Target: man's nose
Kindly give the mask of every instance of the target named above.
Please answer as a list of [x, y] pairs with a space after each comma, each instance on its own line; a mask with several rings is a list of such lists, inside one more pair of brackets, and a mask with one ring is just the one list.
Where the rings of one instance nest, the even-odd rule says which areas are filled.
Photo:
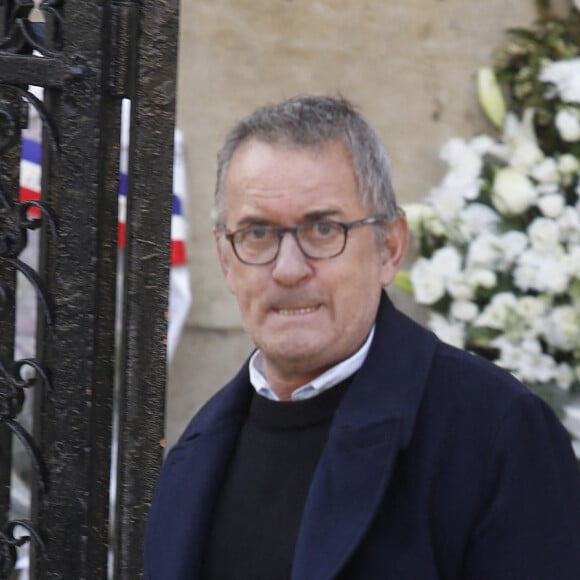
[[282, 237], [278, 254], [275, 261], [272, 275], [277, 282], [285, 286], [295, 286], [311, 275], [312, 271], [311, 267], [307, 259], [302, 252], [295, 237], [291, 233], [285, 232]]

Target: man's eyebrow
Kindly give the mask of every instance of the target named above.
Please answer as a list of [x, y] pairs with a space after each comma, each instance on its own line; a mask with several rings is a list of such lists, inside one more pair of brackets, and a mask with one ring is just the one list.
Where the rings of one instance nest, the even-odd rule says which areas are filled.
[[236, 228], [242, 228], [255, 225], [273, 225], [269, 221], [262, 217], [254, 216], [249, 215], [239, 220], [236, 224]]
[[335, 217], [341, 213], [337, 210], [328, 209], [330, 210], [321, 210], [308, 213], [304, 215], [303, 221], [307, 222], [314, 221], [323, 220], [331, 217]]
[[[303, 216], [301, 222], [309, 222], [322, 220], [338, 216], [342, 212], [332, 209], [327, 210], [320, 210], [309, 212]], [[256, 225], [274, 225], [272, 222], [260, 216], [254, 216], [250, 215], [242, 218], [236, 224], [236, 228], [239, 229]]]

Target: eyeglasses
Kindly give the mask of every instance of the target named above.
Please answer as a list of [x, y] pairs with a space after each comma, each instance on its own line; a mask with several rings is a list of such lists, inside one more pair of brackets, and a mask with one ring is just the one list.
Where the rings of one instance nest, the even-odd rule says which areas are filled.
[[249, 265], [265, 265], [271, 263], [277, 258], [284, 233], [291, 233], [303, 255], [308, 258], [319, 260], [332, 258], [341, 254], [346, 246], [348, 233], [351, 229], [361, 226], [377, 224], [386, 221], [388, 216], [378, 215], [347, 223], [323, 220], [307, 222], [294, 226], [251, 225], [232, 232], [225, 230], [225, 236], [231, 244], [235, 254], [240, 261]]

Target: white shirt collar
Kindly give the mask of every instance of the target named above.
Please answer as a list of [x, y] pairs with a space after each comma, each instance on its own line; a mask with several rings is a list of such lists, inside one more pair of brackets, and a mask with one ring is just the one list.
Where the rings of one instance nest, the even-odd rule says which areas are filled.
[[[316, 396], [339, 383], [356, 372], [362, 365], [368, 353], [374, 335], [375, 325], [373, 325], [365, 342], [354, 354], [329, 369], [308, 383], [294, 390], [291, 396], [291, 401], [298, 401], [308, 399]], [[257, 350], [252, 356], [249, 362], [249, 375], [250, 381], [257, 393], [269, 399], [276, 401], [280, 400], [269, 384], [264, 372], [261, 352]]]

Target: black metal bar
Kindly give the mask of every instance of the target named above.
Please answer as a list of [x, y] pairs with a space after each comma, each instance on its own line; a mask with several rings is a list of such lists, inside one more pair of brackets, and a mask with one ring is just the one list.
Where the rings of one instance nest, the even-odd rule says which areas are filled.
[[63, 62], [55, 58], [46, 58], [37, 56], [5, 55], [0, 54], [0, 70], [2, 70], [2, 80], [9, 84], [24, 85], [29, 84], [32, 79], [37, 86], [56, 88], [62, 87], [65, 81], [66, 75], [66, 68]]
[[67, 78], [61, 90], [49, 90], [46, 94], [48, 110], [60, 132], [60, 153], [56, 155], [45, 147], [46, 199], [58, 217], [58, 236], [52, 246], [45, 236], [41, 245], [45, 251], [42, 259], [48, 285], [56, 303], [56, 325], [53, 333], [46, 330], [42, 338], [43, 358], [52, 370], [53, 391], [42, 398], [38, 424], [41, 447], [49, 472], [49, 489], [36, 495], [34, 514], [46, 543], [46, 558], [35, 555], [31, 569], [36, 579], [74, 578], [79, 580], [103, 578], [107, 576], [110, 455], [114, 369], [116, 246], [120, 101], [109, 97], [106, 91], [105, 47], [109, 44], [108, 34], [110, 13], [102, 3], [75, 0], [67, 4], [63, 30], [64, 60], [67, 64]]
[[163, 451], [166, 368], [166, 337], [172, 181], [176, 62], [178, 31], [178, 0], [146, 0], [141, 3], [139, 40], [138, 38], [131, 133], [130, 176], [128, 183], [128, 204], [125, 302], [122, 347], [122, 396], [120, 410], [119, 467], [116, 552], [116, 579], [132, 580], [142, 577], [142, 546], [147, 515]]
[[[133, 579], [141, 577], [141, 549], [147, 513], [162, 455], [166, 321], [169, 259], [178, 0], [43, 0], [38, 6], [45, 15], [45, 25], [32, 24], [28, 18], [35, 4], [32, 0], [0, 0], [0, 90], [8, 105], [0, 104], [0, 181], [7, 193], [0, 211], [0, 428], [0, 506], [0, 579], [8, 578], [22, 541], [13, 536], [19, 530], [29, 533], [32, 550], [30, 578], [89, 580], [106, 578], [110, 549], [109, 484], [115, 376], [118, 372], [120, 431], [115, 553], [116, 578]], [[120, 109], [122, 96], [133, 98], [132, 112], [125, 292], [120, 357], [115, 345]], [[43, 125], [42, 168], [42, 202], [18, 203], [20, 109], [25, 101], [38, 111]], [[39, 307], [36, 359], [13, 361], [15, 271], [20, 270], [36, 290]], [[38, 475], [32, 486], [31, 521], [6, 521], [9, 508], [10, 450], [13, 439], [25, 446]], [[28, 230], [40, 227], [40, 261], [38, 272], [26, 267], [17, 257], [26, 244]], [[25, 431], [16, 419], [25, 399], [24, 390], [35, 386], [34, 433]], [[27, 91], [28, 84], [45, 87], [43, 104]], [[31, 221], [25, 216], [33, 205], [41, 217]], [[33, 371], [33, 379], [23, 378], [23, 368]]]
[[[4, 135], [0, 135], [0, 195], [5, 196], [7, 201], [16, 201], [18, 194], [16, 183], [18, 183], [20, 147], [18, 145], [10, 147], [9, 133], [18, 132], [20, 124], [18, 107], [7, 96], [0, 93], [0, 116], [3, 120]], [[16, 268], [5, 260], [0, 259], [0, 363], [11, 364], [14, 358], [15, 328]], [[12, 439], [10, 431], [2, 421], [1, 408], [8, 403], [10, 388], [8, 379], [0, 374], [0, 529], [8, 519], [10, 504], [10, 491], [12, 456]], [[12, 214], [4, 204], [0, 204], [0, 257], [8, 255], [8, 238], [16, 233]]]

